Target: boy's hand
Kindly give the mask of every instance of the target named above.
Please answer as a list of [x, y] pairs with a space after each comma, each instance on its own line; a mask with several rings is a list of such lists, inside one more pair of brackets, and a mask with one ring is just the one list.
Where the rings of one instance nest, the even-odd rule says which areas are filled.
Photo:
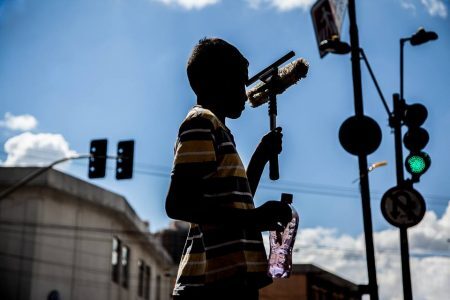
[[277, 201], [272, 200], [268, 201], [259, 207], [255, 209], [255, 218], [256, 226], [259, 230], [264, 231], [272, 230], [283, 231], [286, 225], [291, 221], [292, 217], [292, 211], [288, 204]]
[[282, 138], [283, 136], [281, 127], [278, 127], [264, 135], [256, 149], [255, 154], [256, 154], [263, 159], [267, 161], [271, 158], [281, 153], [282, 149]]

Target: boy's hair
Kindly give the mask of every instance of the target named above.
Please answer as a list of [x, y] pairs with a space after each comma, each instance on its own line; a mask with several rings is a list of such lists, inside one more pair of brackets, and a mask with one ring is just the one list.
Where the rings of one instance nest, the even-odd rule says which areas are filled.
[[216, 38], [202, 38], [194, 48], [188, 60], [187, 67], [187, 73], [190, 85], [197, 96], [209, 96], [217, 93], [217, 89], [220, 85], [221, 81], [225, 80], [230, 76], [236, 76], [236, 72], [241, 68], [245, 71], [248, 66], [248, 62], [238, 49], [222, 39]]

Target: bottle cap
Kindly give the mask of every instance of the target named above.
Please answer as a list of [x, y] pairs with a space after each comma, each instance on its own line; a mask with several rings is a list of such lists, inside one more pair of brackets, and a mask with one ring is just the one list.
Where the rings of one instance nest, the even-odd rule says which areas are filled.
[[281, 196], [281, 202], [288, 203], [288, 204], [292, 204], [293, 200], [293, 195], [288, 193], [282, 193]]

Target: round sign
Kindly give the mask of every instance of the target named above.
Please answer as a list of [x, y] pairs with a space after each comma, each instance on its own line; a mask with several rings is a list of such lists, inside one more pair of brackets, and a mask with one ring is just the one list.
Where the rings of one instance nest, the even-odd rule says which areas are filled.
[[371, 118], [367, 116], [352, 116], [343, 122], [339, 130], [339, 140], [344, 149], [348, 152], [354, 155], [368, 155], [374, 152], [379, 146], [381, 142], [382, 136], [381, 130], [378, 124]]
[[400, 187], [393, 187], [384, 194], [381, 201], [381, 210], [384, 217], [389, 223], [397, 227], [406, 228], [411, 227], [419, 223], [424, 217], [426, 210], [426, 205], [424, 199], [420, 193], [411, 187], [412, 188]]

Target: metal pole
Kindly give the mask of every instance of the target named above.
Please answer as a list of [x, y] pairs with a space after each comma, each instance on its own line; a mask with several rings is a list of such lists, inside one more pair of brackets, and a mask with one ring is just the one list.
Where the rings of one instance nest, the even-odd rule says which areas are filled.
[[403, 99], [403, 54], [404, 44], [405, 40], [404, 39], [400, 39], [400, 99], [404, 100]]
[[[276, 126], [277, 108], [277, 101], [276, 94], [271, 94], [269, 97], [269, 103], [268, 108], [270, 120], [270, 129], [271, 131], [275, 130]], [[269, 176], [271, 180], [278, 180], [279, 178], [279, 168], [278, 155], [273, 156], [275, 157], [270, 158], [269, 167]], [[276, 76], [278, 75], [273, 75]]]
[[[367, 155], [361, 153], [358, 157], [360, 176], [360, 184], [364, 226], [366, 249], [366, 257], [368, 270], [369, 288], [370, 298], [373, 299], [378, 300], [378, 290], [376, 274], [373, 237], [373, 233], [370, 202], [370, 195], [367, 165]], [[354, 97], [355, 115], [360, 117], [364, 116], [361, 78], [360, 59], [360, 52], [358, 32], [356, 20], [355, 0], [349, 0], [348, 4], [349, 12], [350, 29], [351, 49], [352, 71], [353, 81]]]
[[393, 109], [394, 107], [392, 119], [391, 126], [394, 130], [395, 154], [396, 164], [396, 168], [397, 186], [403, 186], [404, 182], [403, 156], [402, 148], [401, 115], [403, 111], [404, 101], [400, 98], [399, 94], [394, 94], [393, 97]]
[[379, 86], [376, 78], [373, 72], [363, 49], [362, 48], [360, 49], [361, 55], [365, 63], [373, 82], [376, 88], [382, 102], [389, 117], [390, 115], [391, 117], [391, 113], [380, 87]]
[[405, 42], [409, 41], [412, 38], [401, 38], [400, 41], [400, 100], [404, 100], [403, 94], [404, 88], [404, 84], [403, 80], [404, 76], [404, 67], [403, 62], [404, 50], [404, 46]]
[[[397, 185], [400, 186], [405, 186], [403, 164], [402, 141], [401, 123], [402, 115], [404, 112], [405, 101], [403, 97], [404, 83], [403, 85], [404, 74], [403, 70], [404, 66], [403, 60], [404, 56], [404, 45], [406, 41], [410, 40], [410, 38], [402, 38], [400, 41], [400, 95], [394, 94], [393, 100], [394, 102], [394, 135], [395, 141], [396, 163]], [[407, 228], [400, 228], [400, 247], [401, 251], [402, 273], [403, 288], [404, 300], [413, 300], [412, 291], [409, 256], [409, 250]]]
[[407, 228], [400, 228], [401, 252], [402, 270], [403, 288], [404, 300], [412, 300], [413, 298], [412, 293], [412, 289], [410, 273], [409, 252], [408, 237], [407, 232]]

